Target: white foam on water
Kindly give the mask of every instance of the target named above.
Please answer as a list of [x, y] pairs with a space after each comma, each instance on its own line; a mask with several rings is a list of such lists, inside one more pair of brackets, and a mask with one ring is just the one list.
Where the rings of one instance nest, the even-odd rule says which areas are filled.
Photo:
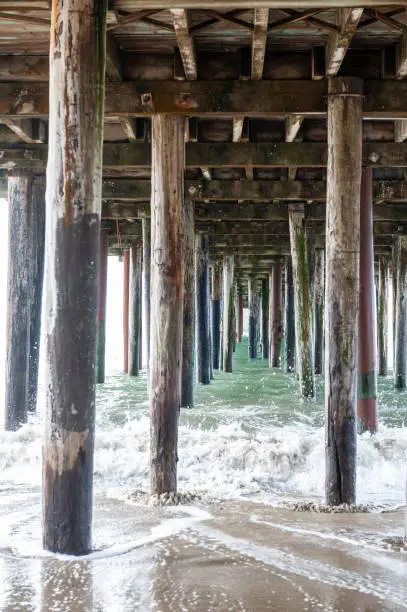
[[[193, 491], [217, 499], [249, 498], [267, 503], [290, 499], [322, 499], [324, 494], [324, 465], [325, 461], [324, 430], [302, 423], [279, 426], [271, 425], [247, 431], [242, 420], [237, 419], [228, 424], [220, 423], [212, 429], [182, 424], [179, 431], [179, 460], [178, 471], [180, 491]], [[111, 488], [142, 489], [149, 491], [149, 420], [146, 414], [140, 413], [121, 426], [97, 430], [95, 450], [95, 490], [101, 492]], [[357, 482], [358, 502], [393, 507], [404, 504], [407, 448], [407, 428], [391, 428], [382, 425], [376, 436], [364, 435], [358, 438], [358, 461]], [[17, 432], [0, 432], [0, 472], [2, 476], [2, 487], [21, 485], [39, 487], [41, 483], [41, 444], [42, 426], [28, 423]]]

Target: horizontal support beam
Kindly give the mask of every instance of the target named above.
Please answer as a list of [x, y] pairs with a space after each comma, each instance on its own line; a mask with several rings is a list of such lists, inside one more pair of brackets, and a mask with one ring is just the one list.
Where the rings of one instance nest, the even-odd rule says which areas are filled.
[[[273, 202], [267, 203], [263, 202], [231, 201], [227, 202], [195, 202], [195, 221], [223, 221], [246, 221], [247, 223], [259, 221], [288, 221], [289, 216], [287, 203]], [[102, 217], [109, 219], [136, 219], [150, 216], [150, 202], [116, 202], [104, 201], [102, 211]], [[383, 221], [407, 221], [407, 206], [402, 204], [379, 203], [374, 205], [373, 210], [374, 220]], [[325, 221], [325, 203], [312, 202], [305, 205], [305, 217], [307, 221]]]
[[[226, 9], [232, 7], [236, 9], [263, 8], [286, 9], [286, 8], [299, 9], [327, 8], [326, 0], [294, 0], [252, 0], [248, 3], [247, 0], [177, 0], [176, 5], [181, 8], [210, 9]], [[144, 9], [146, 5], [145, 0], [120, 0], [119, 7], [122, 10], [129, 9], [133, 10], [138, 9]], [[335, 0], [334, 7], [359, 7], [361, 3], [360, 0]], [[393, 6], [398, 3], [393, 0], [368, 0], [369, 7], [375, 7]], [[167, 0], [149, 0], [147, 4], [150, 9], [168, 9], [168, 4]]]
[[[174, 113], [192, 116], [277, 116], [301, 115], [310, 117], [326, 115], [326, 105], [327, 83], [323, 80], [223, 81], [162, 81], [106, 82], [105, 116], [110, 117], [151, 115], [157, 113]], [[49, 84], [39, 81], [34, 83], [20, 82], [0, 83], [0, 117], [30, 118], [47, 116], [49, 107]], [[392, 80], [366, 81], [364, 83], [364, 117], [388, 119], [407, 118], [407, 107], [404, 101], [407, 96], [407, 82]]]
[[[326, 143], [211, 143], [200, 143], [188, 142], [186, 146], [186, 168], [217, 167], [245, 168], [247, 166], [268, 168], [277, 167], [327, 167], [327, 147]], [[103, 160], [104, 170], [121, 170], [125, 175], [126, 169], [143, 168], [149, 169], [151, 164], [151, 144], [142, 142], [134, 143], [105, 143], [103, 149]], [[17, 168], [36, 171], [44, 171], [47, 163], [48, 149], [47, 145], [9, 145], [4, 146], [0, 145], [0, 168], [7, 169]], [[372, 167], [407, 167], [407, 143], [363, 143], [363, 164]]]

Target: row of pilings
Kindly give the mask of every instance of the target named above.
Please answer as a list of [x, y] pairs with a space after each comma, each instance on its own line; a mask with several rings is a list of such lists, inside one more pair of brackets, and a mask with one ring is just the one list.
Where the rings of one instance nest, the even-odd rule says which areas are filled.
[[[106, 2], [67, 0], [53, 3], [50, 60], [49, 158], [46, 181], [46, 304], [46, 399], [43, 450], [43, 547], [59, 553], [85, 554], [91, 550], [93, 469], [97, 351], [103, 352], [105, 311], [103, 298], [99, 299], [102, 162], [104, 103]], [[369, 315], [362, 304], [373, 305], [374, 291], [372, 250], [366, 246], [367, 261], [360, 260], [361, 238], [366, 231], [370, 246], [371, 236], [364, 224], [361, 201], [371, 207], [371, 174], [365, 169], [362, 182], [362, 80], [351, 78], [329, 78], [328, 113], [328, 179], [325, 260], [324, 328], [320, 311], [313, 322], [309, 246], [303, 205], [290, 205], [290, 234], [293, 283], [286, 282], [286, 303], [294, 300], [295, 334], [291, 312], [285, 307], [286, 363], [295, 368], [303, 396], [314, 396], [316, 355], [311, 334], [325, 334], [326, 500], [328, 504], [353, 503], [356, 498], [356, 397], [363, 401], [362, 420], [375, 396], [374, 324], [360, 325]], [[197, 320], [196, 333], [200, 354], [197, 364], [201, 381], [208, 380], [207, 357], [222, 343], [220, 357], [224, 371], [232, 372], [237, 311], [241, 308], [235, 287], [236, 263], [233, 255], [222, 256], [222, 337], [210, 338], [206, 236], [200, 236], [195, 275], [191, 247], [196, 252], [192, 205], [184, 194], [185, 109], [176, 114], [152, 113], [152, 156], [151, 245], [144, 241], [144, 261], [151, 257], [147, 312], [150, 330], [148, 337], [151, 493], [177, 492], [178, 422], [181, 403], [192, 405], [191, 395], [182, 396], [181, 380], [191, 380], [194, 335], [192, 321]], [[33, 177], [20, 174], [9, 179], [10, 235], [8, 350], [6, 393], [6, 428], [15, 430], [25, 419], [32, 402], [29, 390], [37, 367], [41, 276], [41, 241], [32, 216], [37, 191]], [[406, 387], [407, 238], [397, 237], [394, 253], [396, 387]], [[141, 250], [128, 255], [131, 299], [125, 328], [133, 354], [126, 367], [130, 374], [138, 371], [140, 347], [140, 296]], [[277, 293], [281, 269], [272, 269], [271, 301], [272, 361], [278, 357], [278, 330], [282, 318]], [[260, 331], [256, 319], [262, 307], [252, 278], [250, 282], [250, 343], [252, 352]], [[213, 299], [212, 326], [219, 321], [219, 298]], [[360, 355], [358, 383], [358, 344], [373, 347]], [[195, 319], [192, 284], [199, 313]], [[378, 291], [381, 298], [385, 281], [382, 276]], [[189, 323], [190, 343], [183, 342]], [[289, 264], [284, 275], [290, 280], [291, 270]], [[380, 317], [386, 309], [384, 301], [379, 308]], [[295, 335], [295, 357], [291, 343]], [[321, 369], [322, 351], [317, 358]]]

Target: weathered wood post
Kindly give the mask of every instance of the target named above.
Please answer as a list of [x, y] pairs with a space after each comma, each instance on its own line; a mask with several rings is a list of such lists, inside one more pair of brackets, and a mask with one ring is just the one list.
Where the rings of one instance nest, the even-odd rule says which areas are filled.
[[394, 376], [394, 385], [396, 389], [402, 390], [406, 389], [407, 379], [407, 236], [397, 236], [395, 239], [395, 267], [397, 272], [396, 283], [396, 314], [395, 335], [394, 339], [395, 347]]
[[39, 361], [41, 329], [41, 319], [43, 290], [44, 268], [45, 244], [45, 175], [34, 177], [32, 184], [31, 227], [31, 257], [32, 275], [30, 305], [30, 335], [28, 411], [32, 412], [36, 412], [37, 400]]
[[221, 314], [222, 270], [218, 262], [216, 262], [212, 269], [212, 344], [213, 369], [218, 370], [220, 369], [220, 330]]
[[238, 342], [240, 343], [242, 342], [243, 330], [243, 297], [240, 289], [238, 297]]
[[304, 397], [315, 397], [312, 339], [311, 308], [309, 276], [307, 248], [307, 240], [305, 227], [304, 204], [290, 204], [289, 209], [290, 240], [293, 274], [296, 353], [296, 360], [301, 392]]
[[233, 335], [234, 331], [233, 327], [234, 293], [233, 283], [234, 279], [234, 255], [224, 255], [223, 260], [223, 344], [223, 368], [225, 372], [232, 372], [233, 368]]
[[46, 208], [47, 308], [47, 395], [46, 424], [43, 451], [43, 540], [45, 548], [54, 552], [79, 555], [91, 551], [91, 539], [95, 402], [95, 376], [98, 294], [98, 266], [101, 206], [106, 20], [106, 2], [93, 0], [55, 0], [52, 4], [50, 61], [50, 97]]
[[251, 278], [248, 282], [249, 315], [249, 342], [248, 349], [249, 359], [257, 359], [258, 355], [259, 326], [260, 302], [258, 283], [257, 279]]
[[100, 238], [99, 257], [99, 275], [98, 298], [98, 324], [97, 347], [96, 382], [101, 383], [105, 383], [105, 354], [106, 332], [106, 309], [107, 287], [108, 250], [108, 238], [106, 230], [101, 230]]
[[236, 351], [237, 341], [237, 315], [238, 301], [237, 286], [235, 282], [234, 286], [233, 295], [233, 303], [234, 301], [233, 310], [233, 353], [237, 352]]
[[151, 210], [151, 314], [149, 399], [150, 403], [151, 493], [159, 495], [168, 492], [177, 492], [177, 462], [178, 426], [180, 403], [183, 321], [184, 262], [182, 211], [184, 202], [185, 118], [179, 115], [157, 114], [152, 117], [152, 187]]
[[130, 285], [130, 249], [126, 248], [123, 253], [123, 355], [124, 365], [123, 369], [125, 373], [128, 373], [129, 338], [129, 307]]
[[325, 303], [325, 400], [326, 422], [326, 502], [331, 505], [355, 502], [356, 488], [356, 416], [357, 358], [359, 282], [360, 210], [362, 142], [362, 100], [363, 82], [359, 79], [333, 78], [329, 80], [328, 115], [328, 175], [326, 229], [326, 280]]
[[130, 297], [129, 320], [129, 337], [128, 374], [131, 376], [138, 376], [140, 367], [140, 351], [141, 339], [140, 328], [141, 294], [142, 290], [141, 286], [142, 268], [142, 249], [140, 245], [135, 245], [131, 248], [130, 257], [130, 285], [129, 289]]
[[378, 295], [378, 306], [377, 310], [378, 318], [378, 372], [379, 376], [387, 376], [388, 370], [387, 351], [388, 353], [388, 310], [389, 288], [388, 278], [389, 266], [388, 258], [383, 255], [379, 257]]
[[294, 294], [293, 277], [291, 257], [287, 257], [285, 265], [285, 287], [284, 322], [285, 342], [284, 353], [285, 361], [284, 365], [286, 373], [292, 373], [295, 369], [295, 326], [294, 303]]
[[197, 234], [195, 238], [195, 284], [196, 306], [196, 369], [197, 381], [205, 385], [210, 383], [210, 349], [209, 326], [209, 237]]
[[183, 249], [184, 271], [183, 323], [182, 373], [181, 374], [181, 407], [193, 407], [194, 403], [194, 376], [195, 340], [195, 265], [194, 261], [195, 241], [194, 212], [194, 201], [185, 197], [182, 215]]
[[269, 367], [280, 367], [281, 347], [281, 342], [283, 334], [282, 305], [282, 264], [277, 262], [272, 265], [272, 269], [269, 275], [270, 299], [269, 315], [270, 325], [270, 346]]
[[262, 279], [262, 286], [261, 301], [262, 315], [261, 319], [262, 323], [262, 355], [263, 359], [269, 359], [269, 305], [271, 292], [270, 294], [269, 289], [269, 281], [265, 279]]
[[314, 324], [314, 366], [315, 374], [322, 374], [323, 370], [324, 340], [324, 303], [325, 281], [325, 251], [324, 247], [315, 248], [314, 259], [314, 271], [313, 294]]
[[151, 260], [151, 224], [150, 219], [143, 217], [142, 222], [143, 259], [143, 278], [142, 282], [143, 290], [143, 336], [145, 337], [146, 357], [146, 363], [147, 371], [149, 371], [150, 347], [150, 282]]
[[9, 243], [7, 303], [7, 342], [5, 396], [5, 429], [9, 431], [16, 430], [27, 421], [29, 372], [30, 326], [30, 301], [32, 277], [32, 255], [31, 238], [32, 176], [21, 174], [8, 176], [8, 196], [9, 218], [8, 223]]
[[369, 430], [373, 434], [377, 430], [376, 385], [376, 348], [377, 338], [376, 303], [374, 273], [373, 220], [372, 189], [372, 168], [364, 168], [362, 172], [360, 210], [360, 245], [359, 290], [358, 343], [358, 387], [357, 412], [359, 433]]

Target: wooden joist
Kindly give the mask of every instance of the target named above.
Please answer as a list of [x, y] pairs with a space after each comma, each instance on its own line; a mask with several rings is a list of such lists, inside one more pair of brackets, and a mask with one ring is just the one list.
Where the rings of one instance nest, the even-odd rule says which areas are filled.
[[261, 80], [263, 75], [263, 71], [267, 39], [268, 30], [269, 8], [258, 8], [254, 10], [254, 27], [252, 37], [251, 69], [251, 78], [254, 80]]
[[[260, 8], [264, 7], [282, 9], [288, 8], [297, 9], [307, 9], [318, 8], [327, 9], [327, 4], [326, 0], [253, 0], [249, 3], [251, 8]], [[196, 8], [194, 9], [208, 8], [225, 9], [230, 8], [231, 4], [236, 8], [247, 8], [248, 4], [247, 0], [216, 0], [216, 3], [212, 0], [177, 0], [177, 6], [184, 8]], [[360, 0], [335, 0], [336, 7], [360, 7]], [[369, 6], [376, 7], [394, 6], [396, 0], [369, 0]], [[147, 5], [153, 9], [166, 9], [169, 3], [165, 0], [149, 0]], [[131, 6], [133, 10], [145, 8], [145, 0], [131, 0]]]
[[37, 144], [45, 142], [45, 123], [40, 119], [14, 119], [4, 118], [1, 122], [5, 125], [24, 142], [27, 144]]
[[[105, 117], [130, 117], [150, 115], [157, 113], [173, 113], [191, 116], [223, 116], [227, 117], [239, 115], [250, 116], [278, 117], [293, 115], [302, 115], [308, 117], [320, 117], [326, 115], [326, 85], [325, 81], [299, 80], [245, 81], [158, 81], [106, 82]], [[48, 116], [48, 84], [43, 82], [2, 82], [0, 86], [0, 117], [18, 118], [43, 117]], [[374, 119], [400, 119], [407, 118], [407, 83], [388, 80], [376, 81], [364, 80], [364, 117]]]
[[175, 9], [170, 9], [173, 21], [174, 28], [185, 74], [186, 80], [196, 80], [198, 76], [196, 56], [194, 40], [190, 33], [189, 29], [188, 12], [184, 9], [173, 8]]
[[339, 9], [338, 19], [340, 31], [330, 33], [326, 49], [326, 76], [334, 76], [338, 74], [340, 68], [363, 13], [364, 8], [356, 8], [352, 9], [346, 8]]

